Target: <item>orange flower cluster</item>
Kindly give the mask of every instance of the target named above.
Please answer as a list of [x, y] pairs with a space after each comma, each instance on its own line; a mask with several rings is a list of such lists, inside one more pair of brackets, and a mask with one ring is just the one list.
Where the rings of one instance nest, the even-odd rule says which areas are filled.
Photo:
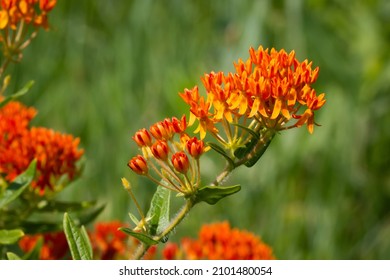
[[[119, 230], [117, 230], [121, 227], [126, 227], [126, 225], [119, 221], [113, 221], [109, 222], [100, 222], [95, 225], [94, 231], [90, 232], [90, 237], [93, 250], [94, 259], [105, 260], [110, 260], [129, 259], [139, 244], [137, 240], [133, 238], [129, 238], [126, 234]], [[150, 248], [146, 256], [146, 259], [151, 259], [155, 256], [156, 248], [155, 246]]]
[[247, 231], [231, 228], [228, 222], [222, 222], [207, 225], [203, 225], [199, 233], [199, 237], [196, 241], [189, 238], [182, 239], [180, 247], [176, 244], [172, 243], [167, 244], [163, 251], [164, 258], [169, 260], [176, 259], [188, 259], [231, 260], [262, 260], [275, 259], [271, 248], [267, 245], [257, 236]]
[[[322, 107], [325, 103], [324, 94], [317, 95], [312, 85], [318, 78], [319, 68], [312, 69], [312, 62], [305, 61], [300, 62], [296, 59], [293, 51], [288, 54], [285, 50], [265, 49], [261, 46], [256, 50], [251, 47], [249, 51], [250, 57], [245, 62], [241, 60], [234, 64], [236, 72], [225, 75], [223, 72], [205, 74], [202, 81], [207, 93], [207, 98], [200, 96], [197, 85], [191, 89], [185, 89], [184, 93], [179, 94], [190, 107], [191, 114], [189, 124], [192, 125], [197, 119], [199, 123], [195, 133], [199, 132], [202, 140], [208, 131], [216, 137], [219, 131], [215, 124], [222, 122], [225, 126], [229, 124], [247, 125], [247, 120], [250, 120], [249, 128], [257, 127], [271, 129], [275, 131], [297, 127], [306, 124], [310, 133], [313, 133], [314, 121], [314, 112]], [[293, 123], [288, 125], [290, 120], [297, 120]], [[303, 113], [299, 112], [302, 107]]]
[[[137, 174], [146, 176], [157, 184], [177, 192], [185, 194], [193, 193], [199, 185], [200, 180], [199, 171], [199, 158], [207, 149], [203, 141], [199, 140], [195, 137], [191, 138], [185, 131], [187, 127], [186, 117], [184, 115], [180, 120], [175, 117], [158, 122], [152, 125], [149, 130], [143, 128], [136, 132], [132, 138], [142, 150], [142, 155], [138, 155], [134, 157], [128, 162], [128, 166]], [[151, 176], [149, 170], [154, 170], [156, 174], [160, 177], [162, 181]], [[174, 137], [178, 135], [178, 140]]]
[[116, 259], [125, 259], [129, 257], [129, 252], [126, 245], [127, 235], [117, 229], [123, 226], [122, 222], [116, 221], [104, 223], [97, 223], [95, 226], [94, 231], [90, 233], [91, 243], [93, 247], [94, 258], [99, 259], [105, 260]]
[[22, 22], [26, 24], [32, 24], [37, 27], [41, 27], [48, 28], [48, 21], [47, 16], [49, 12], [53, 9], [56, 4], [56, 0], [1, 0], [0, 21], [0, 30], [8, 27], [14, 30], [16, 29], [18, 24]]
[[43, 244], [39, 253], [39, 259], [44, 260], [57, 260], [62, 259], [69, 254], [68, 246], [64, 232], [56, 232], [54, 233], [50, 233], [31, 235], [27, 235], [22, 238], [19, 242], [20, 247], [23, 252], [27, 253], [34, 249], [37, 244], [38, 240], [42, 238], [43, 240]]
[[56, 181], [63, 175], [67, 175], [70, 180], [74, 178], [77, 172], [76, 162], [80, 159], [84, 152], [78, 149], [79, 138], [73, 138], [73, 136], [59, 133], [47, 128], [39, 127], [28, 128], [29, 123], [36, 113], [35, 109], [26, 107], [18, 102], [11, 102], [0, 109], [0, 174], [4, 174], [6, 179], [11, 181], [26, 169], [31, 161], [35, 158], [37, 159], [37, 178], [32, 182], [32, 187], [38, 190], [42, 196], [47, 188], [53, 190]]

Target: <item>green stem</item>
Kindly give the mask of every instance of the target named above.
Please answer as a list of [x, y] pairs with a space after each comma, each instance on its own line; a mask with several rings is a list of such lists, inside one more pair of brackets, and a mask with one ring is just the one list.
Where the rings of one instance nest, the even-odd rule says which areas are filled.
[[[171, 232], [185, 217], [194, 205], [194, 203], [191, 199], [191, 198], [186, 200], [186, 203], [182, 208], [177, 214], [173, 220], [171, 220], [170, 224], [166, 227], [162, 233], [152, 239], [159, 242]], [[138, 248], [134, 255], [134, 259], [138, 260], [142, 258], [150, 247], [150, 245], [145, 245], [147, 244], [142, 243]]]
[[[263, 149], [265, 144], [273, 137], [274, 133], [273, 131], [266, 132], [264, 135], [252, 149], [245, 157], [235, 162], [234, 165], [228, 163], [222, 172], [218, 175], [213, 183], [215, 186], [219, 185], [229, 176], [232, 171], [241, 165], [244, 164], [251, 159], [256, 156], [257, 153]], [[195, 204], [191, 197], [185, 201], [186, 203], [177, 214], [174, 219], [171, 220], [169, 225], [165, 228], [163, 232], [157, 236], [156, 235], [153, 239], [158, 242], [164, 238], [182, 221], [192, 208]], [[150, 246], [142, 243], [138, 248], [134, 256], [135, 259], [141, 259], [146, 253]]]

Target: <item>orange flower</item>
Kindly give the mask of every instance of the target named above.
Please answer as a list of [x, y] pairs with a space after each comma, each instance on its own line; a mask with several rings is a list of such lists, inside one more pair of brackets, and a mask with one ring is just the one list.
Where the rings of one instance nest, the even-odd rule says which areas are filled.
[[196, 133], [200, 132], [200, 137], [202, 140], [205, 136], [207, 131], [217, 133], [218, 131], [214, 124], [215, 123], [212, 118], [211, 119], [212, 115], [209, 111], [211, 104], [205, 101], [204, 97], [199, 95], [198, 88], [197, 86], [190, 90], [185, 88], [184, 93], [179, 94], [186, 103], [190, 105], [190, 116], [189, 125], [192, 125], [197, 118], [199, 121], [199, 125], [195, 132]]
[[31, 235], [26, 235], [19, 241], [19, 245], [22, 251], [26, 253], [31, 251], [36, 245], [37, 241], [41, 238], [43, 239], [43, 244], [39, 254], [39, 259], [44, 260], [58, 260], [62, 259], [69, 254], [68, 246], [64, 232], [56, 232], [54, 233], [50, 233]]
[[56, 0], [1, 0], [1, 6], [2, 10], [0, 10], [0, 29], [4, 29], [8, 26], [12, 29], [16, 29], [17, 25], [21, 22], [28, 24], [33, 24], [34, 26], [48, 28], [47, 13], [53, 9], [56, 4]]
[[113, 221], [109, 222], [102, 222], [96, 223], [94, 229], [90, 234], [91, 242], [93, 247], [94, 257], [95, 258], [103, 260], [118, 259], [122, 259], [127, 257], [125, 256], [130, 256], [129, 253], [126, 242], [128, 238], [126, 234], [117, 229], [126, 225], [118, 221]]
[[259, 237], [247, 231], [231, 228], [227, 222], [222, 222], [202, 226], [198, 239], [194, 240], [187, 238], [182, 238], [180, 249], [176, 246], [169, 244], [164, 249], [163, 254], [166, 259], [182, 258], [187, 259], [210, 259], [223, 260], [262, 260], [273, 259], [275, 258], [270, 247], [264, 243]]
[[37, 178], [32, 182], [32, 187], [38, 190], [42, 196], [46, 189], [54, 190], [55, 182], [61, 177], [66, 174], [71, 181], [76, 176], [77, 172], [76, 162], [80, 159], [85, 151], [78, 149], [79, 139], [75, 138], [71, 135], [62, 134], [46, 128], [34, 127], [30, 129], [28, 127], [30, 120], [35, 116], [36, 112], [34, 108], [28, 108], [17, 102], [10, 102], [0, 110], [0, 173], [5, 174], [5, 178], [10, 181], [25, 170], [33, 159], [37, 158]]
[[[127, 225], [119, 221], [111, 221], [109, 222], [100, 222], [96, 223], [93, 230], [89, 233], [92, 246], [93, 250], [94, 259], [105, 260], [112, 260], [129, 259], [139, 245], [139, 241], [134, 238], [129, 238], [126, 234], [119, 230], [120, 227], [127, 227]], [[151, 259], [155, 256], [156, 250], [155, 246], [152, 246], [148, 251], [144, 259]]]
[[[185, 89], [185, 92], [180, 94], [183, 100], [190, 106], [191, 116], [190, 125], [197, 119], [200, 123], [195, 132], [199, 132], [202, 140], [208, 130], [214, 135], [219, 130], [214, 126], [220, 122], [225, 122], [235, 125], [233, 129], [227, 127], [227, 123], [223, 124], [224, 129], [229, 139], [225, 143], [232, 141], [238, 137], [237, 133], [233, 135], [231, 131], [239, 125], [250, 123], [251, 129], [256, 126], [258, 130], [265, 128], [275, 131], [297, 127], [306, 124], [310, 133], [313, 133], [314, 119], [314, 112], [322, 107], [325, 102], [324, 94], [317, 95], [312, 86], [318, 76], [319, 68], [312, 69], [312, 62], [305, 61], [299, 62], [295, 57], [295, 52], [286, 53], [283, 49], [279, 51], [264, 49], [260, 46], [257, 50], [250, 48], [249, 52], [250, 58], [244, 62], [240, 59], [235, 65], [235, 72], [225, 75], [221, 72], [205, 74], [202, 81], [207, 93], [207, 101], [200, 95], [196, 86], [191, 90]], [[289, 122], [294, 119], [298, 120], [294, 123]], [[303, 107], [304, 114], [299, 113]]]

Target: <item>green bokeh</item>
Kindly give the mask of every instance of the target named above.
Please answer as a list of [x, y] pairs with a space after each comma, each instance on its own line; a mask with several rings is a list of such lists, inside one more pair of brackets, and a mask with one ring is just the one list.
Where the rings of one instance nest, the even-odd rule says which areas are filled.
[[[86, 153], [86, 169], [84, 175], [60, 195], [69, 199], [98, 199], [107, 206], [100, 220], [119, 219], [129, 222], [128, 211], [134, 208], [121, 184], [120, 177], [130, 179], [145, 208], [155, 187], [131, 174], [125, 163], [138, 151], [131, 138], [134, 132], [166, 117], [180, 116], [188, 110], [176, 93], [200, 83], [200, 76], [211, 71], [232, 71], [234, 60], [248, 58], [248, 47], [260, 45], [295, 51], [300, 60], [307, 58], [320, 68], [320, 75], [315, 87], [319, 93], [326, 92], [327, 103], [317, 115], [317, 122], [321, 124], [311, 136], [304, 128], [284, 132], [276, 137], [258, 164], [249, 169], [242, 167], [229, 178], [229, 183], [242, 185], [241, 192], [214, 205], [198, 204], [176, 231], [172, 239], [179, 240], [183, 235], [195, 236], [202, 223], [229, 220], [233, 226], [254, 231], [274, 248], [275, 254], [279, 259], [390, 259], [390, 253], [390, 47], [390, 4], [387, 0], [367, 1], [358, 0], [212, 1], [118, 1], [85, 1], [68, 0], [59, 2], [50, 16], [51, 32], [41, 32], [24, 53], [23, 63], [9, 68], [15, 89], [32, 78], [36, 82], [32, 90], [22, 101], [37, 108], [39, 113], [33, 124], [49, 127], [78, 136]], [[206, 181], [212, 179], [221, 167], [216, 161], [205, 157], [202, 164]]]

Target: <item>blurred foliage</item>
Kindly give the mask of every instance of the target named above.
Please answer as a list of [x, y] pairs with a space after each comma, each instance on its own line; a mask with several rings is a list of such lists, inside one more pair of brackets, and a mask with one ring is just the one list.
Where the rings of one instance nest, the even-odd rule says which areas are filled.
[[[41, 32], [25, 53], [23, 64], [12, 67], [14, 89], [33, 78], [36, 82], [29, 95], [22, 98], [23, 102], [36, 107], [39, 112], [36, 123], [79, 136], [86, 151], [87, 165], [84, 176], [61, 194], [69, 198], [97, 199], [108, 204], [100, 219], [128, 219], [127, 212], [133, 208], [119, 180], [124, 176], [132, 181], [136, 195], [144, 197], [145, 207], [155, 187], [134, 177], [125, 164], [136, 152], [136, 145], [130, 140], [134, 132], [166, 117], [179, 116], [188, 109], [176, 93], [199, 83], [203, 73], [217, 70], [231, 71], [237, 58], [248, 58], [248, 47], [261, 45], [289, 51], [294, 49], [301, 60], [307, 58], [321, 68], [316, 90], [327, 94], [327, 102], [316, 119], [321, 125], [310, 135], [304, 128], [284, 132], [276, 137], [258, 164], [251, 168], [241, 168], [230, 177], [229, 183], [242, 185], [242, 191], [212, 206], [199, 204], [179, 227], [172, 239], [194, 235], [202, 223], [229, 220], [233, 226], [253, 231], [274, 248], [276, 257], [280, 259], [390, 259], [390, 129], [390, 2], [385, 0], [371, 0], [221, 1], [153, 1], [149, 0], [115, 1], [68, 1], [59, 1], [51, 16], [51, 32]], [[210, 181], [221, 168], [212, 158], [205, 157], [202, 163], [206, 180]]]

